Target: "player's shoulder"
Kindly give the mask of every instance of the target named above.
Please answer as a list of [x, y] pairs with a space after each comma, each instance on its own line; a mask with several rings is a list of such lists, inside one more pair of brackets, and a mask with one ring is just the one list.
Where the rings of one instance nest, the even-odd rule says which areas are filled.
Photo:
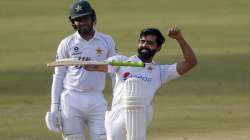
[[163, 70], [170, 70], [178, 68], [177, 67], [177, 63], [173, 63], [175, 64], [158, 64], [162, 71]]
[[70, 44], [74, 43], [77, 37], [76, 31], [75, 33], [71, 34], [67, 36], [61, 40], [60, 44], [63, 44], [68, 46]]
[[96, 32], [96, 37], [102, 40], [107, 41], [113, 41], [112, 35], [111, 37], [110, 35], [100, 32]]
[[62, 38], [62, 42], [70, 42], [76, 39], [77, 35], [76, 31], [75, 33], [71, 34], [67, 36], [63, 39]]
[[99, 37], [107, 38], [108, 39], [112, 39], [111, 35], [101, 32], [97, 32], [96, 30], [96, 35]]
[[167, 67], [176, 66], [177, 64], [178, 63], [166, 64], [162, 64], [154, 63], [163, 67]]

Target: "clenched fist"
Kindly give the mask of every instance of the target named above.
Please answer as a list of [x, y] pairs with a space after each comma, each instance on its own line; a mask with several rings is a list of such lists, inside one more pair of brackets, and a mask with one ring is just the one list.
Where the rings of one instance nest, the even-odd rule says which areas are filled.
[[178, 40], [183, 38], [183, 37], [179, 28], [177, 27], [171, 27], [168, 32], [168, 35], [170, 38]]

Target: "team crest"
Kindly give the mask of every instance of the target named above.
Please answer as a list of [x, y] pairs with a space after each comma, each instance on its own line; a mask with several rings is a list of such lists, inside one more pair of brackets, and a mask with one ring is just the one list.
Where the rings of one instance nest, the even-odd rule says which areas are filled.
[[102, 55], [103, 51], [101, 48], [97, 48], [96, 50], [96, 54], [99, 56]]

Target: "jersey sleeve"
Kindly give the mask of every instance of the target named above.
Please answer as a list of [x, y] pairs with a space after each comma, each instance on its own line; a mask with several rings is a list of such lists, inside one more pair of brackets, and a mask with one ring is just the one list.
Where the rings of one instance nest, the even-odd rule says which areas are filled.
[[57, 50], [56, 57], [57, 60], [60, 59], [68, 58], [69, 57], [67, 53], [67, 44], [65, 40], [62, 40], [59, 45]]
[[112, 37], [110, 37], [109, 45], [110, 49], [109, 52], [108, 57], [114, 56], [118, 54], [118, 49], [115, 42]]
[[[127, 61], [128, 59], [128, 57], [126, 56], [121, 55], [118, 55], [108, 58], [108, 60], [106, 61], [110, 62], [114, 60], [119, 61]], [[110, 74], [117, 72], [119, 68], [119, 66], [114, 66], [108, 65], [108, 73], [112, 73]]]
[[173, 79], [178, 78], [180, 76], [177, 71], [177, 64], [173, 64], [171, 65], [160, 65], [161, 75], [162, 84], [164, 84], [169, 81]]
[[[63, 89], [63, 81], [66, 74], [67, 68], [68, 67], [55, 67], [55, 70], [53, 76], [53, 80], [51, 90], [51, 104], [60, 104], [60, 95]], [[67, 57], [67, 52], [66, 48], [67, 44], [63, 41], [59, 44], [58, 50], [57, 48], [56, 60], [63, 59], [63, 58], [67, 58], [68, 56]]]

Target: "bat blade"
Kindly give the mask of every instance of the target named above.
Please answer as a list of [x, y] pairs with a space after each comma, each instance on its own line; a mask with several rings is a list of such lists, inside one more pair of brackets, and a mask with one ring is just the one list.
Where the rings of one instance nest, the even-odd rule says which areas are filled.
[[104, 65], [108, 64], [108, 62], [102, 61], [84, 61], [76, 59], [59, 59], [61, 60], [54, 61], [47, 64], [48, 67], [52, 67], [67, 66], [82, 66], [86, 64], [91, 64], [100, 65]]
[[48, 63], [47, 65], [48, 67], [52, 67], [69, 66], [82, 66], [86, 64], [101, 65], [109, 65], [107, 64], [114, 66], [119, 66], [136, 67], [145, 67], [145, 64], [142, 62], [134, 62], [124, 61], [120, 61], [114, 60], [110, 62], [106, 61], [84, 61], [76, 59], [69, 58], [71, 59], [62, 59]]

